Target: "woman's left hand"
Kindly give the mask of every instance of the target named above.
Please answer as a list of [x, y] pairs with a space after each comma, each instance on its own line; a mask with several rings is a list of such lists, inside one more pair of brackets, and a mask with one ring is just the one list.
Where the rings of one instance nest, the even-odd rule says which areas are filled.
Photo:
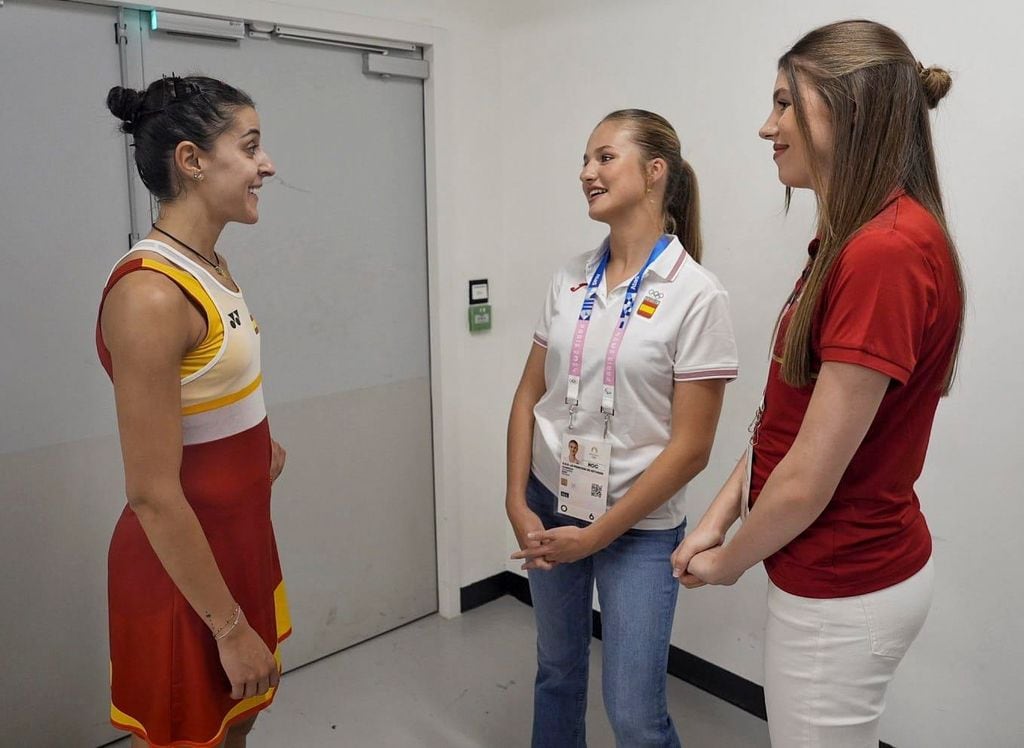
[[586, 529], [573, 526], [562, 526], [543, 531], [530, 532], [527, 537], [532, 541], [540, 541], [540, 546], [524, 548], [511, 555], [512, 559], [525, 559], [542, 558], [549, 562], [572, 563], [593, 554], [597, 550], [593, 545]]
[[724, 547], [718, 546], [695, 554], [689, 561], [686, 572], [693, 575], [703, 582], [710, 585], [720, 585], [729, 586], [735, 583], [743, 572], [735, 573], [724, 568], [723, 559]]
[[270, 479], [273, 483], [284, 469], [286, 458], [286, 450], [275, 440], [271, 439], [272, 452], [271, 456], [270, 473]]

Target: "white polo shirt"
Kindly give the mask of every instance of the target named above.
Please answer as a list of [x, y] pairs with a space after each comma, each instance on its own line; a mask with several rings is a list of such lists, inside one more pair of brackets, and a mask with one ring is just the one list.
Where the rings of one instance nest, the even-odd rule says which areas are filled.
[[[621, 499], [669, 442], [673, 382], [706, 379], [734, 379], [738, 371], [738, 355], [728, 308], [728, 295], [715, 276], [687, 255], [679, 240], [675, 238], [647, 270], [642, 280], [618, 356], [615, 395], [615, 414], [610, 420], [609, 439], [612, 448], [608, 495], [610, 505]], [[547, 349], [545, 364], [546, 391], [536, 405], [531, 471], [553, 494], [558, 495], [562, 436], [568, 427], [567, 380], [571, 343], [588, 284], [606, 248], [608, 239], [597, 249], [574, 258], [555, 274], [533, 340]], [[579, 401], [573, 429], [582, 435], [601, 438], [604, 420], [600, 410], [605, 357], [631, 277], [609, 292], [605, 278], [598, 287], [584, 349]], [[685, 487], [634, 527], [639, 530], [668, 529], [678, 526], [685, 518]]]

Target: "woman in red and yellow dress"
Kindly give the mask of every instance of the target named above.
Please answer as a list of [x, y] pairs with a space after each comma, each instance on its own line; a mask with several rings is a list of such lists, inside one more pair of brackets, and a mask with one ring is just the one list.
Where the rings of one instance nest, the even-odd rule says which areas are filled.
[[106, 103], [133, 138], [139, 175], [160, 203], [160, 216], [151, 233], [116, 264], [104, 290], [97, 328], [97, 349], [113, 383], [125, 472], [127, 504], [114, 530], [108, 562], [112, 724], [133, 734], [133, 746], [243, 747], [257, 713], [272, 702], [280, 675], [279, 643], [291, 630], [270, 513], [271, 484], [284, 467], [285, 451], [270, 437], [261, 384], [258, 326], [215, 243], [227, 222], [257, 222], [257, 189], [275, 170], [260, 142], [259, 118], [248, 95], [220, 81], [201, 77], [170, 77], [139, 91], [115, 87]]

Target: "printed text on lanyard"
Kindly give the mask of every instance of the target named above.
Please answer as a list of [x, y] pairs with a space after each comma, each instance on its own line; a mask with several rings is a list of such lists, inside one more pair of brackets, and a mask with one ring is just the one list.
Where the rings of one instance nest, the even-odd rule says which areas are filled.
[[[606, 353], [604, 369], [601, 411], [605, 417], [605, 436], [607, 436], [609, 420], [614, 413], [616, 373], [616, 362], [627, 325], [631, 317], [636, 296], [646, 271], [672, 241], [671, 235], [663, 235], [654, 247], [644, 265], [630, 283], [626, 291], [618, 322], [614, 331]], [[584, 345], [595, 301], [596, 294], [604, 276], [610, 257], [610, 247], [604, 253], [588, 285], [573, 337], [570, 356], [566, 402], [570, 409], [569, 429], [573, 429], [573, 419], [578, 406]]]

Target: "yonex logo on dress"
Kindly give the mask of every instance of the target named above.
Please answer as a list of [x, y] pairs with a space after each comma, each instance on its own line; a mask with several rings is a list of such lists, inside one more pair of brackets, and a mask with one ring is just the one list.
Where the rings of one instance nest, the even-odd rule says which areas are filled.
[[239, 311], [236, 309], [228, 314], [230, 326], [233, 329], [238, 327], [241, 323]]

